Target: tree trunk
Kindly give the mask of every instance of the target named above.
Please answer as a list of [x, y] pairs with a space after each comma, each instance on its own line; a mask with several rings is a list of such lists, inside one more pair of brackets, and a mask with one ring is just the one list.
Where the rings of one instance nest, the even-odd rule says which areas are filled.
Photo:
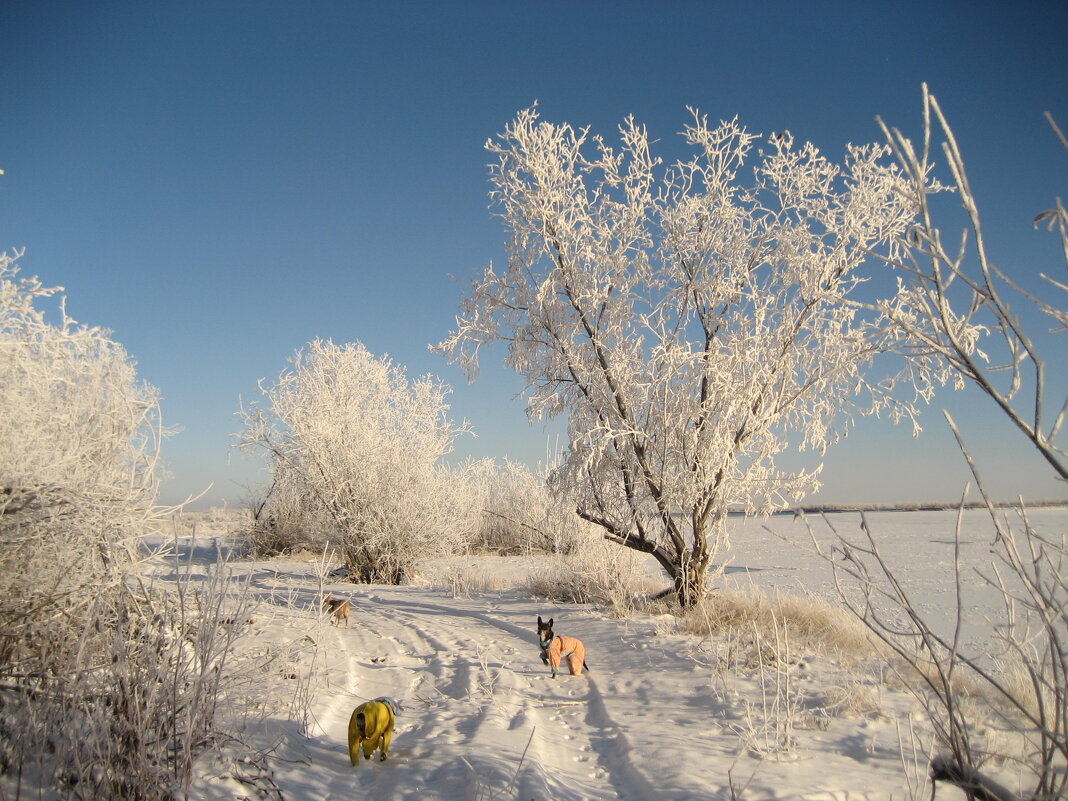
[[673, 581], [673, 588], [657, 597], [674, 592], [681, 607], [685, 609], [692, 608], [703, 598], [705, 576], [710, 558], [706, 535], [703, 531], [697, 535], [701, 538], [692, 546], [688, 547], [677, 541], [669, 548], [646, 537], [643, 531], [640, 536], [617, 527], [611, 522], [597, 515], [585, 511], [580, 507], [575, 510], [579, 517], [603, 528], [605, 539], [631, 549], [653, 556]]
[[705, 571], [701, 560], [688, 560], [685, 564], [680, 566], [673, 577], [676, 593], [680, 607], [687, 609], [691, 608], [700, 602], [704, 594], [704, 585]]

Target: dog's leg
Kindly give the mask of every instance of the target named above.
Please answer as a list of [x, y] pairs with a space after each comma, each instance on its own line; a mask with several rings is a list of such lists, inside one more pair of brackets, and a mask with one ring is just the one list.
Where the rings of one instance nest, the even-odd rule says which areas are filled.
[[385, 761], [387, 758], [391, 741], [392, 731], [391, 727], [386, 730], [382, 736], [380, 750], [381, 754], [380, 757], [380, 761]]
[[570, 675], [580, 675], [585, 664], [584, 654], [585, 650], [584, 645], [580, 642], [576, 642], [574, 649], [568, 658], [568, 664]]
[[351, 765], [358, 764], [359, 753], [362, 738], [360, 729], [363, 715], [360, 711], [355, 711], [350, 719], [348, 731], [348, 737], [350, 761]]

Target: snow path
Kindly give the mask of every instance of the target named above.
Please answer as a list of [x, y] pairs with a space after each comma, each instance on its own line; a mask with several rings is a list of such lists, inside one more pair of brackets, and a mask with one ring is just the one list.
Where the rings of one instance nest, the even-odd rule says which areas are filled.
[[[353, 595], [354, 613], [365, 633], [353, 638], [381, 660], [359, 678], [357, 696], [390, 695], [406, 698], [407, 711], [398, 718], [393, 758], [406, 769], [405, 783], [412, 781], [412, 768], [426, 764], [452, 765], [429, 772], [419, 793], [450, 778], [462, 765], [464, 789], [475, 796], [481, 788], [501, 790], [513, 782], [519, 797], [588, 798], [618, 798], [630, 801], [651, 801], [656, 795], [630, 762], [630, 750], [608, 712], [592, 676], [550, 678], [537, 656], [533, 619], [523, 608], [530, 600], [513, 606], [492, 602], [482, 605], [452, 601], [445, 604], [411, 598], [410, 593], [380, 589]], [[386, 797], [404, 797], [404, 789], [391, 781], [397, 771], [377, 773], [367, 790], [389, 793]], [[324, 736], [344, 741], [341, 725], [337, 725]], [[529, 740], [530, 746], [518, 775], [514, 775]]]
[[[318, 689], [309, 706], [310, 725], [305, 733], [287, 722], [277, 725], [270, 764], [274, 783], [287, 801], [352, 798], [488, 801], [492, 799], [670, 801], [729, 796], [728, 769], [735, 769], [734, 781], [747, 778], [759, 763], [745, 755], [732, 724], [740, 720], [739, 706], [712, 690], [713, 676], [706, 663], [690, 657], [695, 638], [662, 635], [663, 620], [611, 621], [585, 608], [541, 603], [512, 590], [459, 600], [433, 588], [330, 585], [325, 591], [351, 600], [350, 628], [331, 626], [319, 614], [312, 578], [292, 573], [275, 583], [304, 586], [300, 589], [273, 587], [260, 608], [262, 636], [272, 640], [311, 638], [317, 641]], [[354, 706], [382, 694], [402, 700], [406, 709], [397, 718], [390, 759], [348, 764], [346, 727]], [[556, 618], [556, 629], [584, 639], [592, 672], [553, 679], [538, 657], [534, 620], [539, 614]], [[224, 773], [222, 780], [201, 779], [191, 797], [212, 799], [252, 797]], [[753, 782], [746, 799], [781, 798], [773, 783]], [[864, 744], [847, 748], [846, 762], [871, 759]], [[842, 798], [886, 797], [843, 793], [842, 783], [832, 785]], [[806, 791], [828, 788], [823, 778]], [[759, 772], [773, 774], [789, 762]], [[896, 771], [896, 758], [884, 760]]]
[[[190, 799], [268, 799], [290, 801], [357, 798], [432, 801], [600, 801], [678, 801], [738, 797], [748, 801], [886, 801], [931, 796], [920, 782], [926, 771], [925, 722], [913, 699], [887, 675], [846, 660], [806, 653], [792, 654], [788, 669], [795, 708], [790, 751], [768, 752], [761, 705], [775, 690], [769, 670], [726, 665], [745, 644], [680, 634], [670, 616], [611, 620], [594, 608], [540, 602], [520, 590], [488, 590], [463, 599], [435, 586], [386, 587], [331, 583], [321, 588], [312, 561], [231, 562], [233, 575], [247, 577], [256, 608], [233, 664], [260, 671], [255, 689], [266, 716], [251, 715], [236, 741], [219, 754], [202, 756]], [[900, 516], [890, 541], [903, 555], [926, 549], [907, 576], [926, 604], [945, 595], [944, 518]], [[403, 700], [388, 760], [348, 764], [347, 727], [352, 710], [362, 701], [384, 695]], [[737, 548], [735, 557], [752, 572], [736, 574], [769, 590], [806, 578], [806, 590], [822, 594], [822, 575], [789, 550]], [[535, 627], [537, 615], [555, 618], [556, 633], [574, 635], [584, 641], [591, 673], [552, 679], [538, 656]], [[331, 626], [320, 612], [320, 590], [351, 600], [350, 628]], [[194, 569], [207, 573], [215, 548], [188, 547]], [[174, 561], [171, 557], [145, 569], [161, 583], [175, 580]], [[902, 743], [908, 746], [911, 713], [919, 751], [902, 759]], [[843, 693], [859, 702], [853, 712], [834, 708]], [[979, 547], [986, 532], [977, 526], [964, 532]], [[939, 788], [938, 797], [948, 801], [963, 798], [951, 788]], [[1068, 513], [1047, 514], [1049, 524], [1068, 524]], [[514, 570], [515, 563], [499, 560], [489, 570]]]
[[[319, 613], [317, 584], [306, 567], [253, 581], [259, 604], [251, 638], [272, 643], [314, 640], [318, 648], [307, 647], [298, 674], [314, 669], [318, 677], [306, 732], [291, 720], [273, 719], [247, 735], [252, 748], [268, 752], [271, 780], [286, 801], [363, 798], [438, 801], [511, 799], [545, 801], [678, 801], [730, 797], [728, 769], [739, 786], [757, 771], [744, 799], [823, 798], [840, 800], [900, 798], [897, 752], [886, 750], [871, 783], [857, 780], [857, 769], [874, 758], [872, 736], [854, 733], [835, 744], [833, 759], [844, 765], [830, 781], [811, 762], [799, 774], [792, 763], [762, 763], [746, 754], [733, 727], [741, 718], [740, 707], [712, 688], [715, 680], [705, 660], [691, 658], [695, 639], [661, 633], [666, 620], [614, 621], [585, 608], [536, 601], [514, 590], [458, 599], [436, 588], [329, 584], [325, 591], [351, 602], [350, 628], [332, 626]], [[389, 760], [379, 763], [377, 756], [350, 767], [347, 752], [348, 718], [357, 705], [380, 694], [398, 698], [406, 708], [397, 718]], [[592, 673], [553, 679], [538, 657], [535, 624], [538, 615], [555, 617], [557, 632], [575, 635], [585, 642]], [[234, 781], [235, 770], [205, 760], [202, 774], [190, 791], [190, 799], [253, 799], [249, 785]], [[857, 784], [890, 788], [890, 794], [856, 794], [846, 789]], [[789, 782], [799, 795], [781, 793], [783, 771], [796, 774]]]
[[[235, 562], [233, 570], [250, 574], [252, 593], [259, 603], [252, 639], [305, 644], [303, 670], [318, 676], [305, 733], [294, 723], [277, 720], [257, 746], [271, 752], [271, 778], [285, 799], [324, 798], [443, 799], [533, 798], [558, 800], [682, 801], [708, 789], [707, 777], [693, 784], [687, 760], [657, 758], [680, 743], [691, 750], [694, 736], [658, 710], [678, 706], [673, 680], [659, 687], [656, 624], [606, 620], [585, 608], [541, 603], [512, 590], [459, 600], [436, 588], [329, 585], [323, 591], [350, 600], [350, 627], [332, 625], [319, 612], [318, 584], [306, 565], [266, 572]], [[389, 760], [381, 764], [376, 757], [351, 767], [347, 754], [347, 725], [354, 706], [378, 695], [402, 699], [405, 709], [397, 719]], [[535, 623], [537, 615], [556, 617], [558, 631], [583, 638], [592, 672], [552, 679], [538, 656]], [[190, 797], [233, 798], [246, 794], [225, 770], [214, 776], [206, 769]], [[632, 708], [635, 698], [647, 709], [637, 729]], [[697, 666], [687, 659], [682, 671], [692, 675]]]

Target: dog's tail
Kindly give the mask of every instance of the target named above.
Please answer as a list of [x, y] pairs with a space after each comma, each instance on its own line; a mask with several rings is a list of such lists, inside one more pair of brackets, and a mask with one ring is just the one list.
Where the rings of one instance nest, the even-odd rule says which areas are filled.
[[584, 658], [583, 663], [583, 667], [587, 672], [591, 672], [585, 660]]
[[366, 739], [366, 725], [365, 714], [362, 712], [358, 712], [356, 716], [356, 724], [361, 737], [362, 738]]

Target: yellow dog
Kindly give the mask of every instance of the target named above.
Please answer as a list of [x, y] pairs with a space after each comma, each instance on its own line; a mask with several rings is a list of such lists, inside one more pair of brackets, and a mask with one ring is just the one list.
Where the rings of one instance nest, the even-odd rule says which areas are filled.
[[358, 763], [359, 753], [362, 746], [365, 759], [369, 759], [377, 747], [380, 751], [380, 761], [385, 761], [388, 755], [396, 715], [401, 711], [402, 707], [396, 700], [386, 697], [380, 697], [357, 706], [349, 720], [348, 735], [350, 761], [353, 766]]

